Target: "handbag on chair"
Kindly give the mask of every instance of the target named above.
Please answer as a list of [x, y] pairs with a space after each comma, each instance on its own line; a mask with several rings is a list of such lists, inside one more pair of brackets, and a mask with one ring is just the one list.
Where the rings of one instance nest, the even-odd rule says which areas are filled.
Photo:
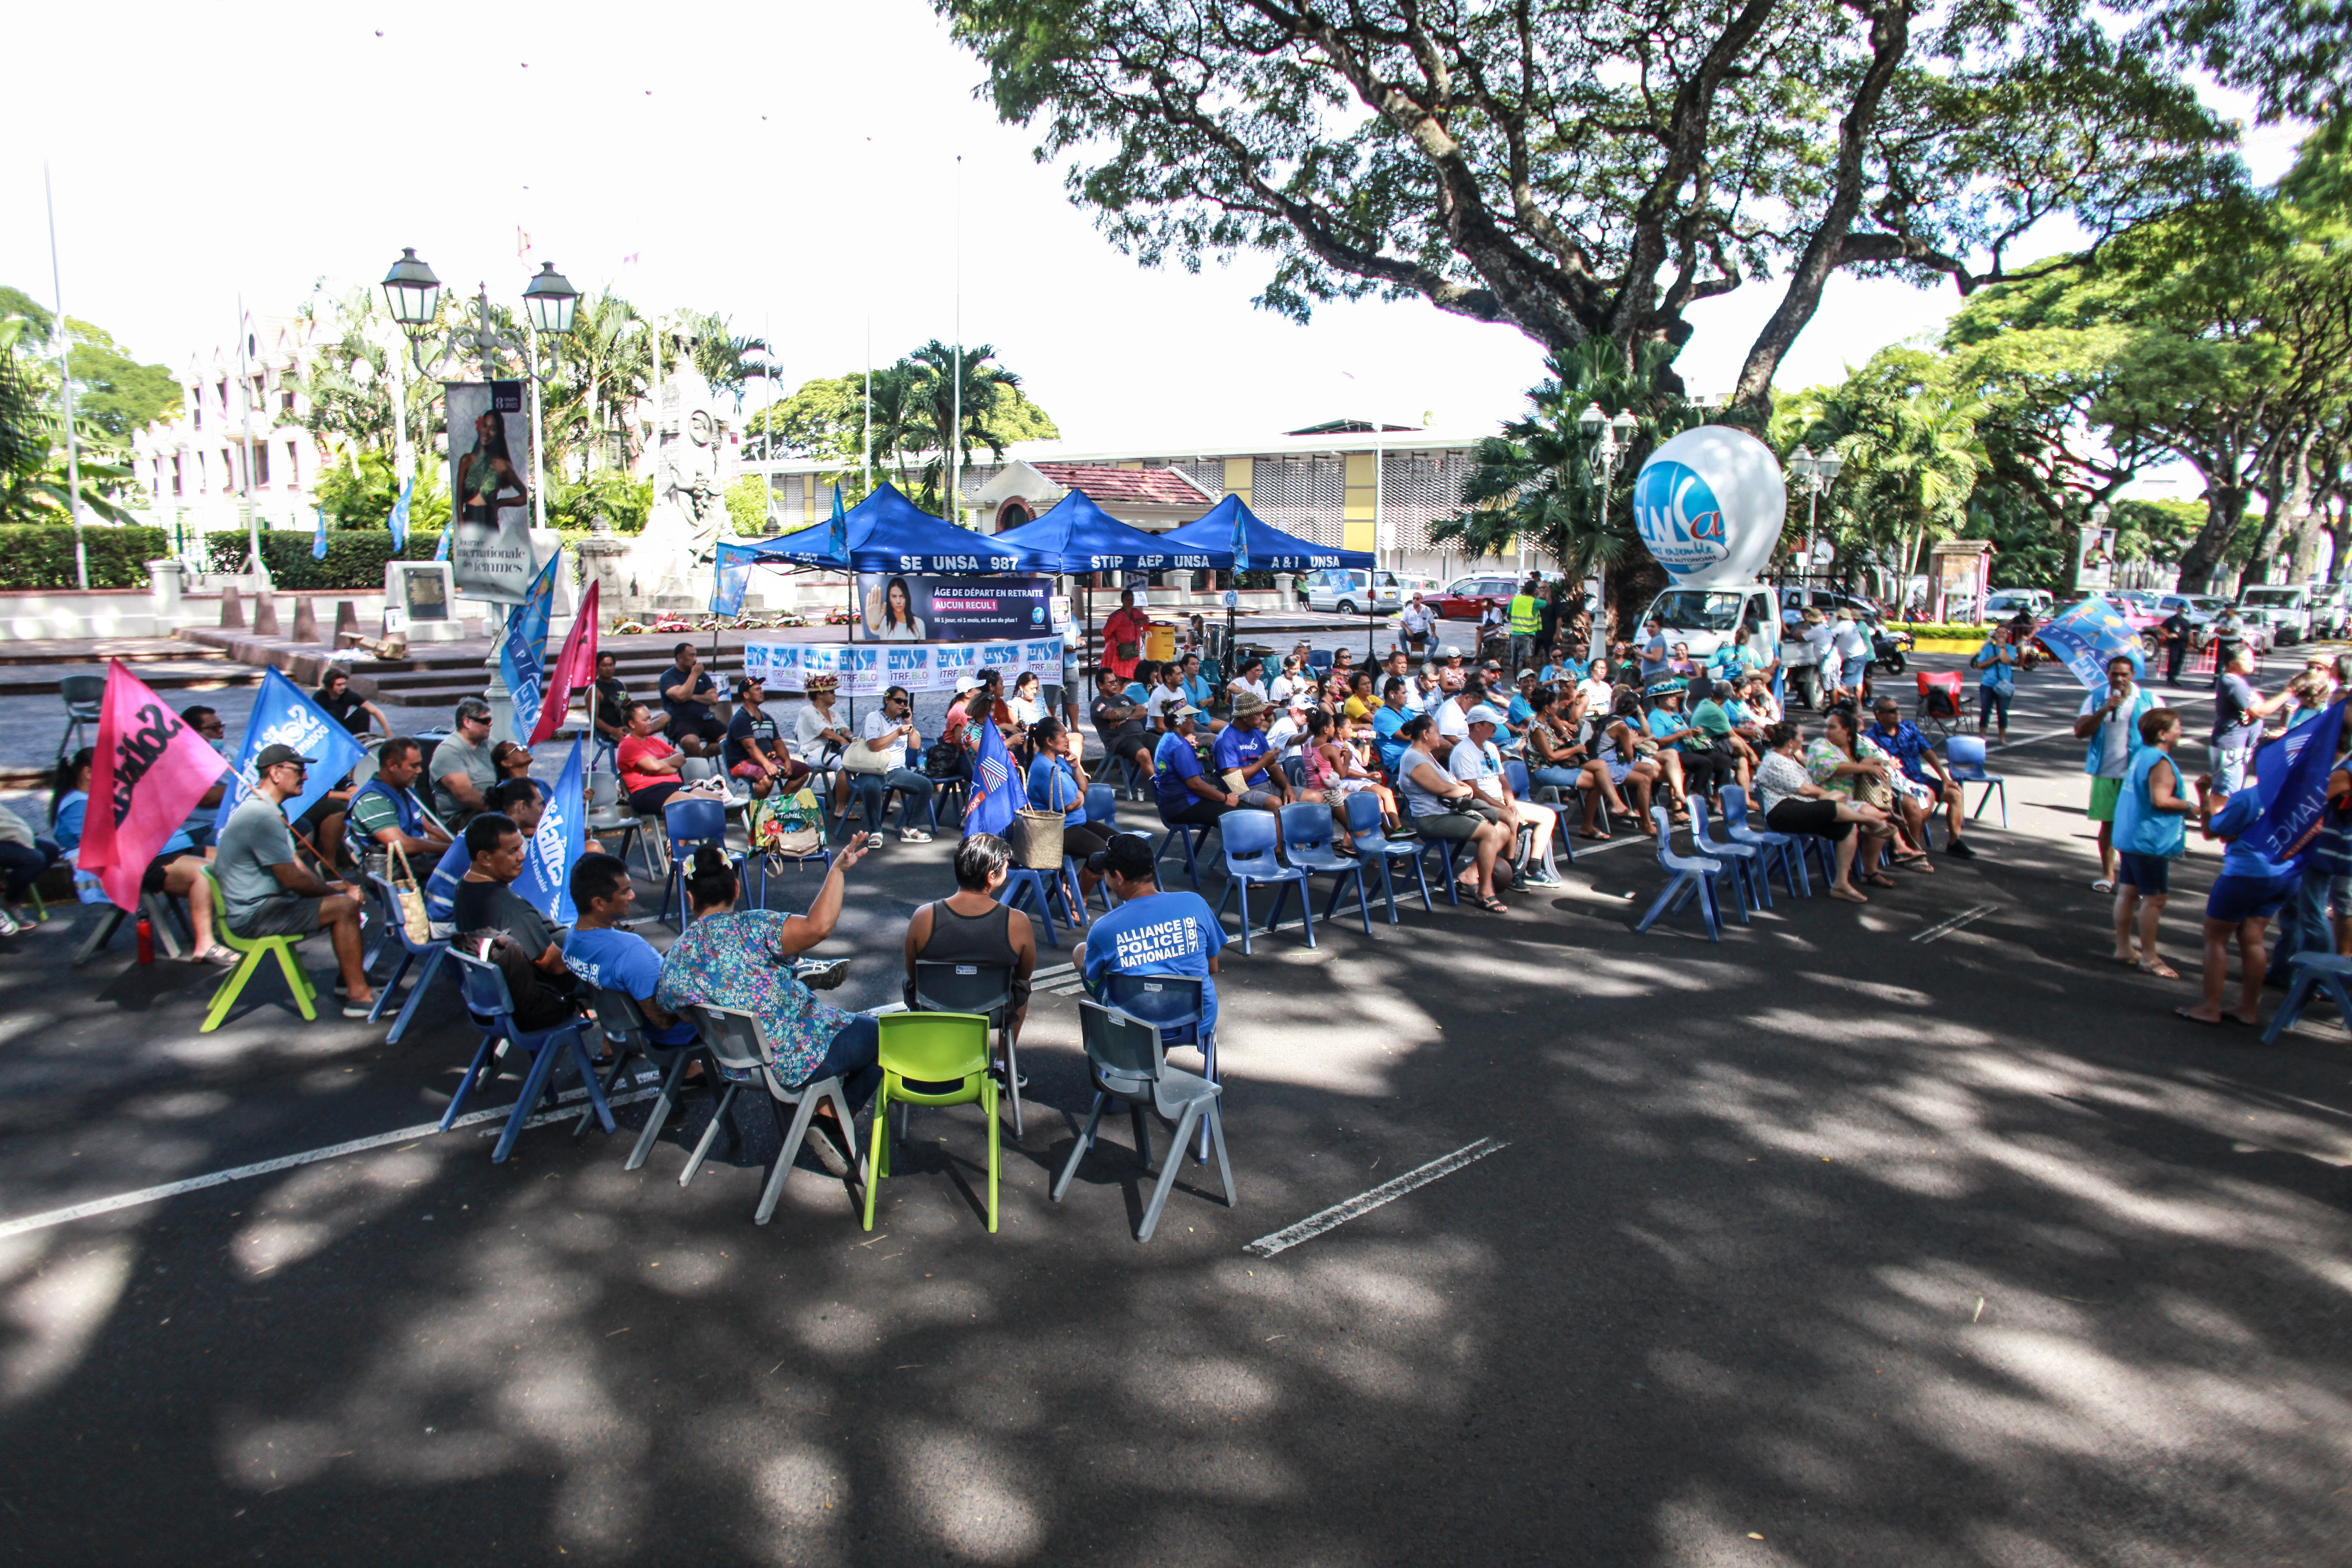
[[430, 922], [424, 894], [404, 849], [395, 839], [389, 851], [398, 868], [390, 878], [407, 940], [412, 944], [421, 946], [431, 940]]

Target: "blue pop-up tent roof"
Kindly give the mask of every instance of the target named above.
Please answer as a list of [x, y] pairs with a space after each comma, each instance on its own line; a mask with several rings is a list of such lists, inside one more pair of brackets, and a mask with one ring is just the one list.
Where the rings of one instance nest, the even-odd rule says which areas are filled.
[[1157, 535], [1139, 529], [1110, 516], [1079, 490], [1073, 489], [1047, 512], [1029, 523], [995, 536], [997, 544], [1033, 549], [1054, 563], [1051, 570], [1062, 572], [1229, 570], [1233, 562], [1230, 549], [1222, 545], [1212, 549], [1173, 543], [1173, 533]]
[[751, 545], [728, 548], [730, 561], [801, 565], [856, 571], [945, 575], [1057, 570], [1036, 550], [1010, 545], [1004, 538], [986, 536], [949, 523], [921, 510], [887, 481], [845, 515], [846, 558], [832, 549], [830, 520]]
[[1202, 517], [1161, 537], [1172, 547], [1218, 550], [1225, 555], [1234, 570], [1291, 572], [1338, 568], [1369, 569], [1376, 565], [1373, 552], [1321, 546], [1274, 528], [1259, 518], [1234, 496], [1229, 496]]

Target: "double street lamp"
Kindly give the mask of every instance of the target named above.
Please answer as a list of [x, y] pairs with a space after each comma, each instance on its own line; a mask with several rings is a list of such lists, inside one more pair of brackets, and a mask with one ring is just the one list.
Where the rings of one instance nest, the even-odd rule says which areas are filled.
[[[1579, 419], [1580, 429], [1591, 445], [1586, 455], [1587, 468], [1599, 493], [1599, 523], [1604, 527], [1614, 475], [1633, 445], [1639, 421], [1629, 411], [1622, 410], [1611, 417], [1595, 402], [1589, 403]], [[1606, 646], [1606, 566], [1601, 568], [1601, 592], [1592, 613], [1596, 643]]]
[[[433, 340], [433, 329], [439, 317], [443, 285], [430, 266], [406, 246], [380, 285], [394, 319], [408, 340], [411, 359], [421, 377], [437, 381], [454, 360], [478, 359], [486, 375], [497, 380], [511, 356], [522, 357], [532, 386], [532, 494], [535, 527], [545, 528], [541, 389], [551, 384], [556, 373], [554, 345], [572, 330], [579, 293], [548, 261], [524, 287], [522, 299], [529, 333], [521, 340], [499, 328], [481, 286], [465, 308], [472, 319]], [[413, 471], [413, 454], [405, 434], [404, 389], [394, 396], [396, 455], [404, 486]], [[542, 335], [550, 340], [549, 361], [541, 368], [537, 345]]]
[[1801, 444], [1788, 458], [1788, 469], [1805, 485], [1808, 494], [1808, 522], [1805, 559], [1800, 580], [1811, 575], [1817, 551], [1817, 512], [1819, 497], [1835, 481], [1845, 458], [1832, 447], [1816, 455]]

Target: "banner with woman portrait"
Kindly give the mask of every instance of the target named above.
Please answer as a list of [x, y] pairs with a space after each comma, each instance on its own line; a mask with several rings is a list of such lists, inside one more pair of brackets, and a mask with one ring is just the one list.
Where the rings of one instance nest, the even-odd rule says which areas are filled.
[[1048, 578], [959, 576], [862, 572], [857, 576], [860, 618], [856, 637], [862, 642], [973, 642], [1042, 636], [1053, 630], [1049, 611], [1052, 583]]
[[529, 534], [532, 517], [530, 427], [523, 382], [501, 381], [484, 383], [446, 383], [453, 507], [449, 555], [455, 585], [478, 600], [511, 604], [524, 601], [535, 573]]

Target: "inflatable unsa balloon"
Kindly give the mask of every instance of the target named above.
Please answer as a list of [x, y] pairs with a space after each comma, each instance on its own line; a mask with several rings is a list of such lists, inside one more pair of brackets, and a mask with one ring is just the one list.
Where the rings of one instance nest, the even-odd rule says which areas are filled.
[[1787, 490], [1780, 463], [1769, 445], [1744, 431], [1722, 424], [1706, 424], [1686, 431], [1662, 444], [1645, 462], [1633, 485], [1633, 507], [1638, 530], [1648, 549], [1678, 584], [1695, 586], [1759, 580], [1770, 561], [1784, 527]]

